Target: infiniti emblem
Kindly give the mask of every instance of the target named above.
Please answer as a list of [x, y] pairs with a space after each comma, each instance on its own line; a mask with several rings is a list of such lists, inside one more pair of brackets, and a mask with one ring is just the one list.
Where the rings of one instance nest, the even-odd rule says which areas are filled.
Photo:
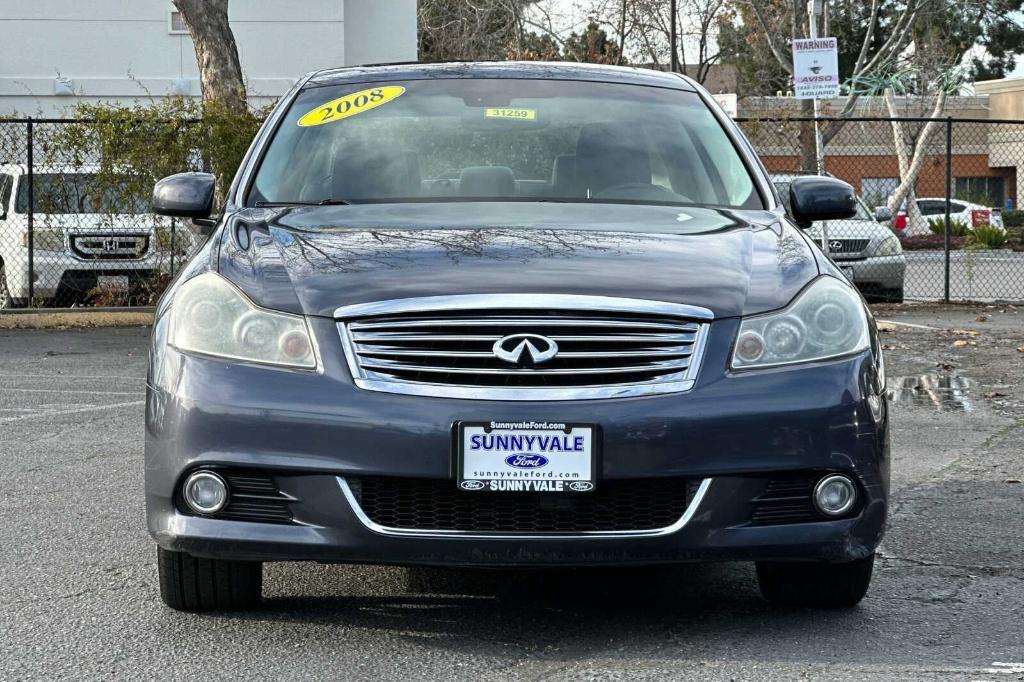
[[492, 349], [495, 356], [500, 359], [513, 364], [530, 366], [548, 361], [555, 357], [558, 352], [558, 346], [554, 340], [538, 334], [523, 333], [505, 336], [495, 342]]

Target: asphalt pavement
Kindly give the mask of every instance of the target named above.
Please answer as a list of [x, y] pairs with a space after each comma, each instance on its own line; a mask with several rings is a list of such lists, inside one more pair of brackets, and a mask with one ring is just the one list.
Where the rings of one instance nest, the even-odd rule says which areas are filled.
[[189, 615], [167, 610], [158, 599], [154, 545], [145, 531], [142, 489], [143, 392], [148, 328], [68, 331], [0, 331], [0, 679], [112, 678], [385, 679], [925, 679], [1024, 680], [1024, 449], [1024, 344], [1024, 313], [1005, 308], [888, 309], [879, 316], [899, 323], [885, 328], [888, 371], [896, 391], [893, 440], [893, 508], [871, 592], [858, 608], [839, 612], [775, 609], [761, 600], [750, 564], [560, 571], [456, 571], [306, 564], [270, 564], [265, 569], [265, 605], [261, 611], [227, 615]]
[[[1024, 300], [1024, 252], [955, 250], [950, 252], [950, 300], [991, 301], [1000, 300], [1017, 301]], [[906, 300], [934, 301], [943, 299], [945, 283], [945, 254], [941, 251], [905, 251], [906, 267], [904, 282]]]

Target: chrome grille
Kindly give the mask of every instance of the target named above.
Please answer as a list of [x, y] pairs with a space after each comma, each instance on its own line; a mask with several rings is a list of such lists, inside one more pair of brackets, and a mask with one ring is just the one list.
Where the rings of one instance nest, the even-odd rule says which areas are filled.
[[[342, 308], [335, 312], [350, 368], [357, 385], [370, 390], [453, 397], [514, 400], [547, 400], [615, 397], [684, 391], [691, 388], [696, 377], [711, 314], [707, 309], [668, 303], [601, 297], [567, 296], [480, 295], [397, 300]], [[511, 361], [496, 356], [495, 345], [503, 338], [522, 334], [540, 336], [557, 344], [557, 353], [545, 362]]]
[[829, 239], [829, 251], [833, 254], [858, 254], [864, 251], [870, 242], [870, 239]]
[[123, 260], [138, 259], [144, 257], [149, 247], [149, 236], [145, 234], [91, 234], [87, 235], [71, 235], [71, 248], [78, 257], [89, 260]]

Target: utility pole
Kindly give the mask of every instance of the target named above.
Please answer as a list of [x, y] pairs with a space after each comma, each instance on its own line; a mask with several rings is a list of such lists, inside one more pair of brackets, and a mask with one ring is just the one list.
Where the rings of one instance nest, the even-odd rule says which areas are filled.
[[679, 62], [677, 52], [677, 0], [670, 0], [670, 70], [673, 72], [679, 72]]
[[[819, 175], [824, 174], [825, 168], [823, 148], [819, 125], [820, 106], [819, 100], [816, 96], [813, 100], [813, 106], [816, 168]], [[807, 7], [809, 22], [809, 38], [814, 39], [818, 38], [818, 22], [823, 10], [823, 0], [808, 0]], [[821, 240], [821, 247], [826, 256], [830, 256], [830, 251], [828, 233], [828, 222], [822, 222]]]
[[[820, 103], [816, 96], [813, 101], [814, 128], [816, 159], [816, 165], [818, 174], [823, 174], [825, 170], [824, 163], [824, 154], [818, 119], [820, 115]], [[823, 12], [823, 0], [808, 0], [807, 7], [809, 19], [809, 38], [814, 39], [818, 38], [818, 24]]]

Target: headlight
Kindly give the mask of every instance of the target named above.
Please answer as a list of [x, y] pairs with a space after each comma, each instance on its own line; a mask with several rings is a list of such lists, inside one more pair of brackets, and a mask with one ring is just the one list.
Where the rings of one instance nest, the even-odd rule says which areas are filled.
[[[64, 236], [63, 230], [59, 228], [37, 228], [33, 231], [32, 245], [34, 250], [59, 251], [63, 251], [65, 247]], [[21, 245], [26, 249], [29, 245], [28, 232], [21, 232]]]
[[316, 361], [310, 334], [304, 317], [259, 308], [224, 278], [214, 273], [206, 273], [186, 282], [176, 293], [172, 304], [168, 342], [178, 350], [244, 361], [301, 368], [316, 368]]
[[894, 256], [902, 253], [902, 247], [900, 242], [896, 235], [891, 234], [883, 239], [877, 246], [873, 255], [876, 256]]
[[808, 287], [784, 310], [742, 320], [734, 350], [731, 366], [735, 369], [741, 369], [813, 361], [852, 353], [869, 348], [868, 319], [859, 297], [850, 287], [830, 276], [822, 276]]

